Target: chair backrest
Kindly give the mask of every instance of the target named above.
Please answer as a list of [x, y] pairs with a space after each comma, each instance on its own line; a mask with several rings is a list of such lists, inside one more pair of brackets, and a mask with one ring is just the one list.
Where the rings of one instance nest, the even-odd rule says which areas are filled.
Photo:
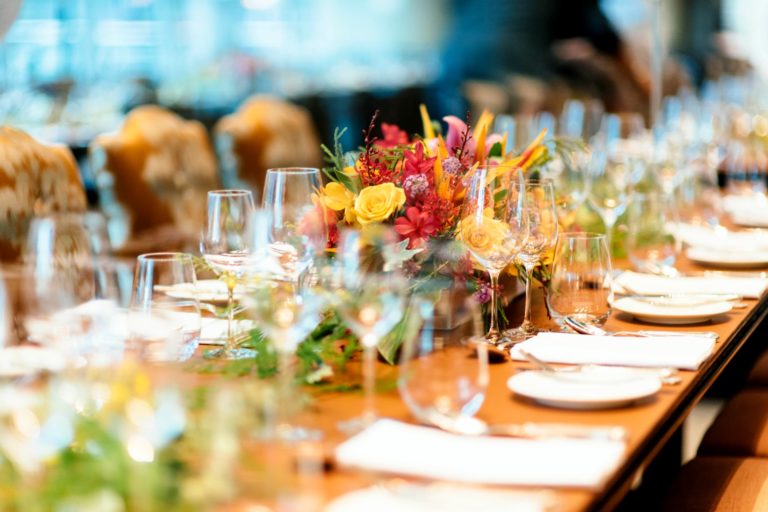
[[55, 212], [81, 212], [86, 210], [87, 203], [83, 185], [75, 160], [70, 150], [64, 146], [43, 144], [24, 132], [14, 128], [5, 126], [0, 128], [0, 261], [9, 262], [18, 260], [23, 248], [30, 221], [33, 217], [45, 215]]
[[303, 108], [280, 99], [266, 96], [255, 96], [246, 101], [237, 112], [222, 118], [215, 127], [215, 144], [221, 167], [221, 179], [225, 188], [244, 188], [252, 190], [259, 197], [262, 190], [267, 169], [279, 167], [317, 167], [321, 165], [322, 159], [319, 137], [308, 111]]
[[110, 223], [110, 237], [115, 248], [131, 238], [164, 226], [172, 225], [191, 234], [199, 232], [204, 222], [207, 191], [218, 187], [216, 158], [202, 123], [186, 120], [167, 110], [157, 106], [140, 106], [128, 114], [120, 131], [116, 134], [106, 134], [95, 138], [89, 149], [91, 165], [95, 171], [101, 205]]

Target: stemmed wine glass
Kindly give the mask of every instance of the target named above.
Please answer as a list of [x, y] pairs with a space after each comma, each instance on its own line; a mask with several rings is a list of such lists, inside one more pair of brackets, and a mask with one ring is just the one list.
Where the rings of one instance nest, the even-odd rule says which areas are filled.
[[236, 348], [237, 340], [233, 332], [234, 314], [234, 289], [239, 280], [243, 278], [252, 260], [254, 230], [253, 226], [255, 209], [252, 193], [246, 190], [209, 190], [207, 208], [207, 224], [202, 243], [202, 253], [206, 261], [227, 285], [227, 336], [225, 348], [208, 354], [211, 357], [227, 359], [241, 359], [255, 356], [255, 351], [248, 349]]
[[298, 285], [302, 278], [311, 267], [314, 257], [324, 250], [327, 240], [327, 228], [322, 207], [317, 198], [322, 186], [320, 171], [315, 168], [276, 168], [267, 170], [262, 207], [271, 214], [271, 227], [269, 231], [269, 252], [283, 270], [283, 279]]
[[534, 268], [538, 263], [542, 263], [546, 255], [553, 252], [557, 240], [558, 224], [555, 200], [554, 184], [549, 180], [528, 180], [525, 184], [523, 201], [510, 201], [512, 205], [522, 205], [522, 214], [528, 224], [528, 234], [517, 255], [517, 259], [523, 266], [525, 270], [526, 293], [524, 316], [522, 324], [517, 328], [504, 331], [502, 335], [512, 342], [521, 341], [536, 334], [538, 330], [531, 318], [531, 294]]
[[342, 430], [352, 432], [362, 429], [375, 420], [375, 364], [378, 345], [381, 339], [393, 329], [403, 317], [406, 301], [405, 296], [407, 284], [398, 265], [393, 263], [398, 237], [390, 227], [382, 225], [370, 225], [363, 231], [349, 229], [342, 232], [336, 258], [336, 272], [339, 285], [333, 296], [336, 308], [345, 322], [359, 339], [363, 349], [363, 371], [365, 403], [362, 415], [339, 425]]
[[513, 262], [528, 236], [528, 220], [523, 209], [525, 194], [519, 192], [524, 188], [524, 180], [522, 172], [512, 167], [501, 167], [479, 166], [469, 179], [459, 225], [459, 237], [477, 262], [483, 266], [489, 274], [491, 296], [490, 307], [490, 324], [485, 338], [487, 342], [496, 345], [506, 342], [498, 328], [497, 313], [498, 305], [497, 292], [499, 275], [506, 266]]
[[605, 225], [607, 242], [610, 251], [612, 245], [612, 235], [617, 220], [626, 209], [630, 186], [630, 180], [629, 173], [625, 164], [612, 161], [605, 152], [594, 152], [589, 168], [590, 184], [589, 202], [600, 214]]

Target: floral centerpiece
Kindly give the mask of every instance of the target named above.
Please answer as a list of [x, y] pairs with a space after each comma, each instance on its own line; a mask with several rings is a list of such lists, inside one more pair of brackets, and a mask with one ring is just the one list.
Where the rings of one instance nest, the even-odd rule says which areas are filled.
[[[543, 141], [544, 131], [520, 153], [508, 149], [507, 134], [492, 133], [493, 115], [484, 111], [474, 126], [452, 115], [443, 119], [448, 128], [443, 135], [440, 124], [431, 119], [422, 105], [423, 134], [411, 136], [397, 126], [385, 123], [381, 124], [382, 137], [375, 137], [376, 114], [364, 133], [364, 146], [354, 153], [345, 153], [339, 142], [343, 131], [336, 131], [333, 149], [323, 146], [329, 165], [323, 170], [328, 179], [320, 198], [329, 227], [328, 250], [333, 251], [338, 242], [339, 230], [346, 227], [365, 230], [367, 226], [378, 223], [392, 224], [401, 239], [398, 261], [412, 278], [417, 280], [424, 259], [429, 257], [429, 242], [453, 240], [460, 226], [459, 214], [466, 190], [467, 179], [479, 165], [496, 165], [528, 171], [548, 162], [550, 153]], [[474, 272], [472, 262], [467, 254], [464, 269], [450, 269], [451, 273], [461, 271], [468, 287], [480, 302], [487, 306], [490, 298], [489, 284], [482, 272]], [[380, 345], [380, 352], [386, 360], [393, 362], [400, 340], [390, 338]], [[493, 243], [492, 233], [476, 232], [464, 239], [479, 245]]]

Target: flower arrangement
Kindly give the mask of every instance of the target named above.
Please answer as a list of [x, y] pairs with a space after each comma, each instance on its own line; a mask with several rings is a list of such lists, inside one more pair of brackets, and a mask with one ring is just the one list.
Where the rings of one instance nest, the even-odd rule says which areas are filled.
[[344, 226], [363, 228], [372, 223], [392, 223], [408, 249], [418, 249], [431, 239], [453, 238], [457, 229], [458, 213], [464, 196], [466, 179], [480, 164], [495, 164], [527, 170], [544, 164], [550, 158], [547, 148], [543, 143], [544, 131], [519, 154], [507, 150], [507, 134], [489, 133], [494, 119], [492, 114], [484, 111], [474, 128], [454, 115], [443, 118], [448, 127], [445, 137], [439, 131], [440, 125], [430, 119], [426, 108], [421, 106], [424, 134], [412, 137], [395, 125], [381, 123], [382, 138], [374, 136], [377, 113], [364, 133], [364, 145], [350, 163], [338, 141], [343, 131], [337, 131], [333, 150], [323, 145], [330, 166], [323, 170], [329, 180], [322, 192], [322, 202], [329, 220], [329, 247], [333, 249], [338, 240], [338, 229]]
[[[460, 221], [459, 215], [469, 178], [479, 165], [497, 165], [501, 168], [518, 168], [530, 173], [550, 160], [550, 152], [543, 142], [546, 132], [542, 131], [523, 151], [508, 150], [507, 134], [491, 133], [493, 115], [484, 111], [474, 127], [454, 115], [443, 118], [447, 128], [444, 136], [440, 124], [433, 121], [422, 105], [423, 134], [411, 136], [395, 125], [381, 123], [381, 137], [375, 137], [377, 113], [363, 132], [364, 144], [356, 153], [345, 153], [338, 140], [344, 131], [336, 131], [333, 149], [323, 146], [329, 165], [323, 170], [328, 180], [319, 197], [329, 226], [328, 250], [334, 251], [341, 228], [367, 229], [371, 224], [382, 223], [391, 224], [401, 240], [397, 258], [411, 278], [418, 282], [425, 259], [430, 257], [429, 245], [433, 242], [454, 240], [460, 230], [473, 229]], [[491, 292], [485, 272], [474, 272], [471, 257], [467, 255], [461, 269], [442, 269], [460, 277], [484, 308], [489, 308]], [[494, 233], [490, 232], [461, 233], [465, 242], [481, 246], [494, 243]], [[393, 363], [399, 340], [390, 337], [379, 344], [381, 356]], [[516, 275], [520, 269], [510, 267], [510, 271]], [[500, 310], [502, 321], [507, 321]]]

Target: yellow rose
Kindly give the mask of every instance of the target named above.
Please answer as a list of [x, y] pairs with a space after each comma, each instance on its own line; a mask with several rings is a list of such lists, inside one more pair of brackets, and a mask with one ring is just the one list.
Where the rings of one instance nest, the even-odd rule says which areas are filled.
[[344, 220], [351, 225], [355, 220], [355, 214], [354, 210], [355, 198], [354, 194], [343, 185], [336, 182], [331, 182], [326, 185], [323, 190], [323, 203], [329, 208], [335, 211], [344, 211]]
[[362, 189], [360, 193], [355, 200], [354, 207], [355, 212], [358, 222], [363, 225], [374, 222], [380, 222], [389, 218], [404, 205], [406, 198], [404, 191], [400, 188], [396, 187], [393, 183], [386, 183], [378, 185], [372, 186]]
[[480, 255], [486, 255], [498, 249], [508, 233], [508, 227], [506, 223], [493, 218], [493, 211], [488, 208], [484, 210], [482, 220], [477, 219], [473, 216], [467, 217], [462, 220], [459, 227], [461, 231], [460, 236], [467, 247], [473, 252]]

